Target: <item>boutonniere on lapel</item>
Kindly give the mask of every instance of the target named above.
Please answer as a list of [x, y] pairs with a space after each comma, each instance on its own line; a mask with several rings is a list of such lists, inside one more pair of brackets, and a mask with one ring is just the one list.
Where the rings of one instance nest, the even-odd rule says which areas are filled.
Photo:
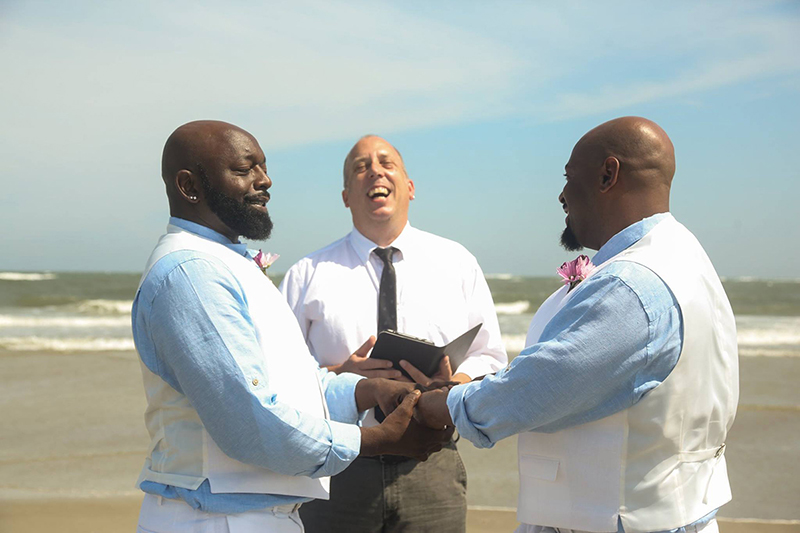
[[261, 270], [264, 275], [267, 275], [267, 269], [281, 256], [278, 254], [268, 253], [264, 254], [260, 249], [258, 253], [254, 258], [255, 262]]
[[560, 268], [557, 269], [557, 273], [561, 276], [565, 284], [569, 285], [568, 292], [575, 288], [578, 284], [591, 274], [596, 268], [586, 255], [580, 255], [575, 260], [563, 263]]

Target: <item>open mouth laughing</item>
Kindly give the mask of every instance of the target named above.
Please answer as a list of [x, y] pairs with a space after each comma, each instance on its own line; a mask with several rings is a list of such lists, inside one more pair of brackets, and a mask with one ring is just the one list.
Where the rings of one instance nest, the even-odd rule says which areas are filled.
[[385, 198], [389, 196], [390, 191], [387, 187], [381, 186], [375, 186], [368, 191], [367, 196], [371, 199], [381, 198]]

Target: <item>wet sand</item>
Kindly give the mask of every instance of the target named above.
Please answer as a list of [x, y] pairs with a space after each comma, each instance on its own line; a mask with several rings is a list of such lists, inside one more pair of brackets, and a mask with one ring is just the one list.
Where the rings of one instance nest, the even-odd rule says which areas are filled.
[[[99, 531], [133, 531], [142, 495], [134, 486], [148, 443], [142, 415], [145, 407], [138, 360], [134, 352], [118, 352], [84, 355], [0, 352], [0, 498], [0, 532]], [[800, 358], [749, 357], [741, 359], [741, 396], [739, 413], [728, 442], [727, 454], [734, 499], [720, 511], [723, 532], [760, 531], [771, 532], [800, 531], [800, 407]], [[466, 441], [459, 443], [469, 476], [469, 531], [511, 531], [516, 524], [513, 509], [517, 504], [516, 439], [508, 439], [491, 450], [478, 450]]]

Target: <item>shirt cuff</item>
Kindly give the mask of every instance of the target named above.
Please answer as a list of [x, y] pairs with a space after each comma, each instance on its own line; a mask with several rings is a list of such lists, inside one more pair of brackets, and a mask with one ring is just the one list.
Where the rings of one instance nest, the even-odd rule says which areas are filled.
[[446, 401], [451, 417], [460, 435], [467, 439], [479, 448], [490, 448], [495, 445], [487, 436], [473, 425], [468, 416], [465, 403], [468, 396], [480, 387], [481, 382], [472, 382], [460, 385], [451, 389], [448, 394]]
[[326, 384], [325, 395], [328, 406], [330, 417], [334, 421], [352, 424], [359, 422], [363, 418], [363, 414], [358, 412], [355, 397], [355, 387], [359, 381], [367, 378], [356, 374], [348, 373], [344, 373], [337, 375], [331, 372], [325, 378]]
[[331, 431], [332, 443], [329, 453], [322, 467], [317, 471], [313, 477], [333, 476], [345, 470], [358, 456], [360, 452], [361, 436], [361, 430], [358, 426], [329, 420], [328, 422]]

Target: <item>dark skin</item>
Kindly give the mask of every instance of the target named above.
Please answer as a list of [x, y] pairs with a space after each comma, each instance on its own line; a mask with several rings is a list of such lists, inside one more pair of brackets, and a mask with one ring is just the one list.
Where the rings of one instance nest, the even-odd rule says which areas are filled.
[[[233, 125], [218, 121], [194, 121], [180, 127], [167, 139], [162, 158], [162, 177], [165, 182], [171, 215], [185, 219], [211, 228], [234, 242], [238, 242], [239, 235], [222, 221], [208, 206], [200, 178], [198, 166], [203, 166], [212, 184], [235, 198], [256, 200], [261, 199], [265, 208], [272, 182], [267, 173], [265, 156], [255, 138], [247, 132]], [[258, 201], [251, 204], [256, 208]]]
[[[226, 122], [204, 120], [188, 123], [178, 128], [167, 140], [162, 157], [162, 173], [169, 201], [171, 215], [205, 226], [223, 235], [236, 244], [239, 240], [239, 234], [222, 221], [207, 204], [200, 172], [202, 167], [210, 184], [216, 189], [252, 209], [265, 213], [272, 181], [267, 174], [265, 155], [255, 138], [244, 130]], [[361, 429], [361, 455], [395, 454], [425, 460], [450, 440], [453, 431], [435, 430], [423, 426], [412, 420], [413, 410], [420, 395], [411, 384], [384, 379], [363, 379], [355, 387], [355, 398], [358, 410], [362, 411], [379, 405], [388, 416], [380, 425]], [[352, 357], [365, 357], [374, 344], [372, 337], [354, 353]]]
[[640, 117], [622, 117], [602, 124], [585, 134], [576, 145], [565, 168], [566, 185], [558, 198], [568, 216], [569, 224], [581, 245], [596, 250], [600, 248], [612, 237], [630, 225], [652, 215], [669, 211], [670, 188], [675, 169], [674, 147], [666, 133], [656, 123]]
[[[565, 168], [566, 183], [559, 197], [570, 227], [582, 246], [597, 250], [615, 235], [632, 224], [659, 213], [668, 212], [671, 183], [675, 172], [675, 157], [673, 145], [666, 133], [655, 122], [639, 117], [622, 117], [602, 124], [586, 133], [577, 143]], [[453, 424], [446, 402], [449, 389], [444, 387], [433, 391], [424, 393], [417, 404], [415, 419], [433, 428], [441, 428]]]

